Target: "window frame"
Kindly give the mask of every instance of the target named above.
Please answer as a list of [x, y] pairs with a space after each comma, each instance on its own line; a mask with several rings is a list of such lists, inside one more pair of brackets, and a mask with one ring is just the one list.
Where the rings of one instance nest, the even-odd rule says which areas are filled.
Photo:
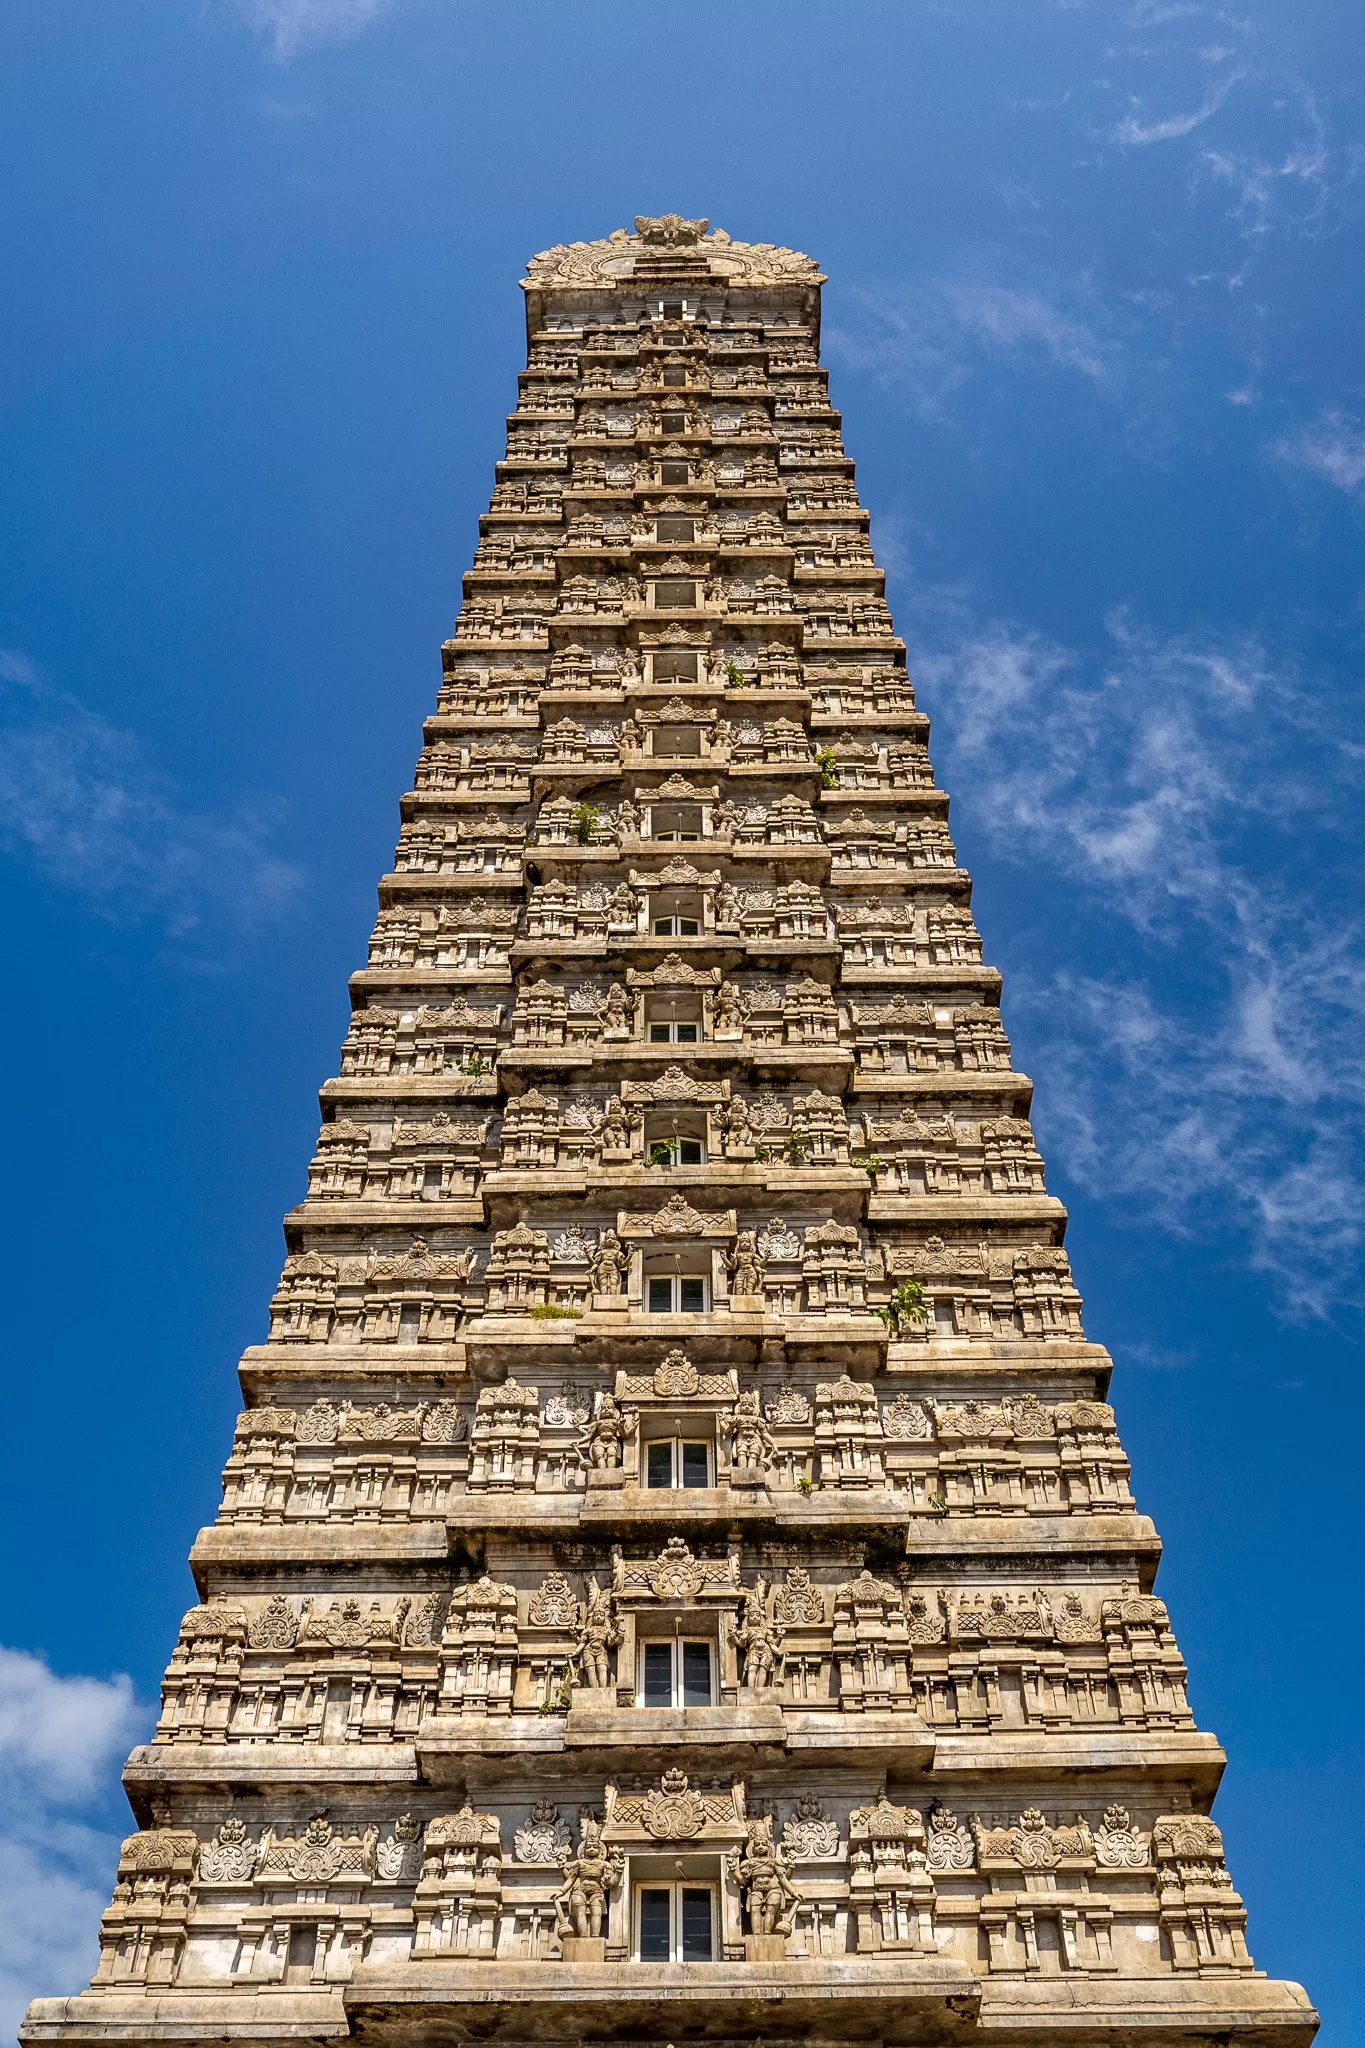
[[[701, 1020], [697, 1018], [646, 1019], [647, 1044], [701, 1044], [702, 1040]], [[688, 1032], [689, 1036], [680, 1036], [680, 1032]]]
[[[689, 1434], [680, 1426], [675, 1432], [645, 1438], [640, 1447], [644, 1463], [643, 1482], [645, 1491], [693, 1491], [702, 1489], [687, 1484], [684, 1475], [685, 1468], [682, 1453], [684, 1446], [701, 1446], [706, 1452], [706, 1489], [716, 1485], [716, 1455], [714, 1441], [710, 1438]], [[670, 1479], [668, 1487], [654, 1485], [649, 1479], [649, 1451], [663, 1445], [671, 1446]]]
[[[644, 1312], [652, 1315], [709, 1314], [712, 1308], [710, 1275], [703, 1273], [647, 1273], [643, 1274]], [[682, 1303], [682, 1287], [684, 1282], [698, 1282], [702, 1291], [700, 1305], [684, 1307]], [[669, 1308], [654, 1307], [652, 1297], [652, 1288], [656, 1283], [668, 1285], [673, 1296]]]
[[[674, 1711], [690, 1707], [713, 1706], [717, 1704], [718, 1676], [716, 1646], [709, 1637], [694, 1636], [644, 1637], [638, 1641], [636, 1657], [636, 1706], [643, 1711]], [[662, 1703], [651, 1705], [646, 1701], [646, 1651], [668, 1648], [671, 1658], [670, 1697], [666, 1708]], [[707, 1656], [708, 1697], [705, 1702], [686, 1700], [684, 1652], [685, 1647], [704, 1648]]]
[[[645, 1892], [667, 1892], [670, 1898], [669, 1917], [670, 1924], [668, 1960], [670, 1964], [685, 1961], [716, 1961], [719, 1945], [719, 1901], [717, 1884], [711, 1879], [691, 1879], [684, 1877], [675, 1880], [642, 1878], [634, 1881], [632, 1887], [632, 1959], [638, 1962], [663, 1960], [642, 1955], [642, 1899]], [[683, 1955], [683, 1896], [685, 1892], [706, 1893], [709, 1904], [709, 1953], [706, 1959]]]

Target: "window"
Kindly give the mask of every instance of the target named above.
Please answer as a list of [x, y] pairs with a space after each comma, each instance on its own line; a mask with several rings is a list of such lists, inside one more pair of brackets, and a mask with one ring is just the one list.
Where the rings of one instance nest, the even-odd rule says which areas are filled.
[[662, 381], [665, 387], [677, 387], [686, 385], [686, 367], [682, 364], [666, 364], [663, 369]]
[[695, 654], [673, 650], [668, 650], [652, 657], [651, 678], [654, 684], [662, 686], [695, 682], [698, 678], [698, 662]]
[[698, 1274], [651, 1275], [646, 1279], [648, 1313], [706, 1313], [708, 1288], [705, 1276]]
[[661, 421], [663, 434], [670, 436], [680, 436], [685, 432], [686, 424], [686, 415], [681, 411], [665, 411], [662, 415]]
[[650, 806], [649, 825], [650, 836], [656, 840], [679, 842], [698, 841], [702, 835], [702, 811], [700, 805], [672, 807]]
[[646, 1157], [652, 1164], [674, 1166], [698, 1166], [706, 1162], [706, 1146], [703, 1138], [695, 1135], [684, 1135], [675, 1130], [652, 1129], [647, 1121], [645, 1136]]
[[660, 726], [655, 728], [653, 752], [656, 756], [678, 758], [698, 758], [700, 754], [700, 735], [698, 726], [689, 725], [681, 727], [668, 727]]
[[645, 1481], [648, 1489], [685, 1490], [709, 1487], [712, 1483], [712, 1446], [709, 1441], [670, 1437], [648, 1441], [645, 1446]]
[[687, 461], [672, 459], [662, 461], [660, 465], [660, 481], [665, 486], [686, 485], [690, 479], [690, 466]]
[[638, 1703], [645, 1707], [703, 1707], [712, 1705], [712, 1646], [708, 1641], [666, 1640], [646, 1641], [641, 1645], [639, 1660]]
[[652, 931], [655, 936], [669, 937], [700, 936], [701, 924], [698, 916], [671, 912], [654, 918], [652, 922]]
[[660, 515], [656, 521], [656, 539], [662, 543], [692, 543], [695, 538], [695, 521], [691, 518], [673, 515]]
[[689, 581], [672, 579], [658, 581], [654, 586], [655, 608], [659, 610], [665, 609], [676, 610], [693, 608], [696, 601], [695, 584]]
[[696, 1022], [670, 1020], [649, 1023], [649, 1042], [655, 1044], [697, 1044], [700, 1040], [700, 1027]]
[[676, 1962], [709, 1961], [714, 1958], [714, 1894], [710, 1886], [683, 1883], [670, 1885], [640, 1885], [636, 1891], [636, 1958], [643, 1962]]

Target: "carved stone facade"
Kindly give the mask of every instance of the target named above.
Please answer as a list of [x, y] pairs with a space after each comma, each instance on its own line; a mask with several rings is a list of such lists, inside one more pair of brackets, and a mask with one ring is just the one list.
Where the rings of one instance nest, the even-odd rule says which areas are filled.
[[265, 1341], [248, 1349], [220, 1513], [193, 1550], [199, 1592], [170, 1658], [155, 1738], [128, 1762], [134, 1811], [90, 1991], [33, 2007], [28, 2042], [700, 2040], [1041, 2041], [1307, 2044], [1316, 2021], [1301, 1991], [1256, 1974], [1211, 1806], [1222, 1753], [1194, 1724], [1168, 1611], [1152, 1589], [1159, 1543], [1132, 1499], [1101, 1347], [1090, 1341], [988, 965], [818, 353], [820, 273], [808, 258], [669, 215], [534, 258], [526, 280], [529, 359], [421, 753], [302, 1202], [293, 1212]]

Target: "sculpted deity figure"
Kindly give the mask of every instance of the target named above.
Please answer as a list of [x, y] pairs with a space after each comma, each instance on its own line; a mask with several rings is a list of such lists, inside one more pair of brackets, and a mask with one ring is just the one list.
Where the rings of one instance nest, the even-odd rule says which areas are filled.
[[715, 893], [715, 920], [718, 928], [731, 928], [737, 925], [743, 908], [743, 897], [730, 881], [723, 881]]
[[[757, 1296], [763, 1292], [763, 1266], [757, 1251], [755, 1233], [749, 1229], [738, 1234], [733, 1252], [727, 1260], [732, 1293], [745, 1296]], [[757, 1400], [757, 1395], [741, 1397], [741, 1410], [745, 1399]], [[747, 1463], [760, 1461], [748, 1458], [738, 1461]]]
[[604, 1037], [628, 1038], [633, 1018], [633, 1008], [626, 989], [620, 983], [614, 983], [607, 994], [604, 1019]]
[[617, 1470], [621, 1465], [626, 1438], [632, 1433], [636, 1417], [634, 1410], [622, 1410], [612, 1394], [603, 1394], [597, 1410], [578, 1439], [576, 1447], [580, 1463], [586, 1468], [598, 1470]]
[[590, 1269], [594, 1293], [603, 1296], [618, 1296], [622, 1290], [623, 1279], [628, 1263], [628, 1258], [615, 1231], [609, 1228], [602, 1233], [592, 1259]]
[[788, 1877], [788, 1858], [774, 1843], [770, 1817], [748, 1822], [746, 1846], [742, 1851], [733, 1851], [726, 1862], [743, 1890], [751, 1931], [754, 1935], [790, 1934], [801, 1898]]
[[[753, 1590], [747, 1593], [741, 1621], [730, 1629], [732, 1642], [744, 1653], [744, 1682], [749, 1688], [764, 1689], [775, 1684], [778, 1676], [784, 1631], [779, 1623], [767, 1619], [767, 1582], [760, 1579]], [[772, 1931], [755, 1927], [756, 1932]]]
[[744, 1014], [742, 998], [736, 984], [727, 981], [722, 983], [716, 997], [715, 1028], [717, 1036], [739, 1036], [743, 1031]]
[[577, 1854], [566, 1852], [563, 1858], [564, 1884], [553, 1900], [557, 1934], [581, 1939], [601, 1937], [610, 1893], [620, 1881], [624, 1864], [619, 1852], [605, 1848], [599, 1822], [586, 1813], [580, 1822], [580, 1837]]
[[610, 901], [610, 916], [613, 923], [634, 926], [638, 908], [638, 897], [634, 889], [626, 882], [619, 882], [613, 891]]
[[609, 1150], [623, 1150], [629, 1147], [629, 1128], [626, 1110], [618, 1095], [608, 1099], [603, 1108], [600, 1136], [603, 1148]]
[[582, 1682], [599, 1691], [609, 1688], [609, 1650], [619, 1644], [621, 1637], [620, 1626], [615, 1616], [611, 1590], [598, 1587], [596, 1578], [588, 1581], [588, 1598], [583, 1608], [575, 1646], [575, 1653]]
[[640, 816], [638, 808], [631, 798], [623, 798], [616, 808], [616, 827], [618, 838], [623, 841], [629, 837], [637, 837], [639, 832]]
[[721, 1112], [728, 1144], [739, 1146], [749, 1143], [753, 1134], [747, 1105], [742, 1097], [734, 1096], [725, 1105]]
[[735, 1409], [726, 1412], [725, 1419], [731, 1433], [731, 1457], [733, 1465], [766, 1469], [772, 1464], [776, 1448], [776, 1440], [762, 1413], [759, 1393], [755, 1389], [740, 1393]]

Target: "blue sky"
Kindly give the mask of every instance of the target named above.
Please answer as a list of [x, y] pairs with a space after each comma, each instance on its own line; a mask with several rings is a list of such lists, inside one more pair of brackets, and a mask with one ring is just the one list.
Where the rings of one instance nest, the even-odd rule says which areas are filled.
[[825, 350], [985, 933], [1057, 1193], [1092, 1332], [1116, 1355], [1115, 1397], [1139, 1495], [1170, 1549], [1162, 1574], [1200, 1715], [1232, 1755], [1218, 1809], [1259, 1966], [1309, 1985], [1334, 2045], [1365, 2040], [1352, 1891], [1360, 1826], [1357, 1470], [1365, 962], [1360, 913], [1365, 382], [1361, 353], [1364, 25], [1358, 7], [729, 0], [101, 0], [8, 0], [0, 38], [0, 872], [8, 956], [6, 1318], [12, 1336], [0, 1697], [0, 2030], [28, 1993], [72, 1989], [88, 1969], [123, 1818], [117, 1764], [143, 1730], [190, 1586], [184, 1554], [216, 1502], [241, 1346], [258, 1338], [281, 1254], [280, 1214], [297, 1199], [372, 911], [522, 359], [521, 263], [530, 252], [670, 209], [814, 253], [827, 271]]

